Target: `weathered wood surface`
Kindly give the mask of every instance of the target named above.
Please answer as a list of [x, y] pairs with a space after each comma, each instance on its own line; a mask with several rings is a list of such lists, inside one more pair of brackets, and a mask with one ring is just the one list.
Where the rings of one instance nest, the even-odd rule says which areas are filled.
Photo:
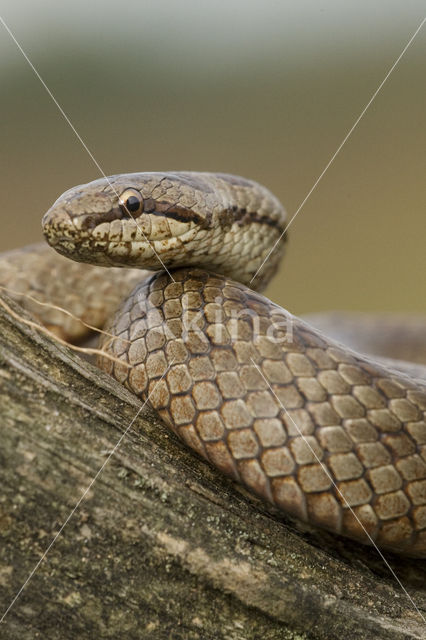
[[[248, 640], [252, 639], [335, 640], [340, 638], [402, 640], [426, 638], [426, 625], [375, 551], [310, 529], [296, 530], [295, 525], [243, 494], [237, 487], [187, 450], [146, 408], [127, 433], [0, 626], [0, 638], [27, 640], [39, 639], [150, 638]], [[69, 351], [12, 318], [0, 306], [0, 601], [3, 614], [141, 406], [126, 390]], [[426, 613], [426, 561], [401, 559], [386, 553], [388, 561], [425, 617]]]

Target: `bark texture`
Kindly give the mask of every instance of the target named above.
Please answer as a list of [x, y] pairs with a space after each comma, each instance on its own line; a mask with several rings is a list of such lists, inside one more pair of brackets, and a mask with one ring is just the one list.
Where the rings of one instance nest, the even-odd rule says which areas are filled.
[[[426, 562], [386, 555], [386, 559], [421, 612], [417, 611], [376, 551], [294, 523], [251, 497], [190, 452], [145, 408], [135, 420], [112, 456], [108, 457], [140, 408], [140, 403], [118, 384], [79, 357], [16, 320], [0, 306], [0, 591], [1, 617], [60, 530], [61, 532], [0, 625], [0, 637], [13, 640], [93, 638], [138, 639], [314, 640], [367, 639], [405, 640], [426, 638]], [[10, 307], [21, 313], [18, 306], [7, 300]]]

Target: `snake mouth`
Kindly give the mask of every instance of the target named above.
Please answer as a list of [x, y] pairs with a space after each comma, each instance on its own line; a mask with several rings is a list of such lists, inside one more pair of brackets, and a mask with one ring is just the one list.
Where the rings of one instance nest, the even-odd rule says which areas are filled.
[[113, 266], [139, 266], [143, 268], [155, 268], [177, 255], [182, 250], [182, 246], [195, 237], [199, 226], [193, 221], [182, 221], [157, 212], [144, 213], [136, 218], [125, 216], [120, 208], [114, 205], [109, 198], [103, 197], [102, 201], [96, 200], [92, 207], [78, 195], [70, 199], [64, 194], [47, 212], [42, 220], [43, 232], [48, 244], [61, 254], [79, 262]]
[[172, 236], [170, 226], [162, 222], [153, 230], [150, 220], [113, 219], [110, 223], [104, 221], [99, 224], [93, 224], [94, 214], [86, 214], [72, 218], [52, 209], [43, 218], [43, 231], [48, 244], [59, 253], [75, 261], [106, 266], [134, 267], [158, 269], [173, 262], [182, 252], [183, 245], [194, 239], [197, 233], [196, 225], [186, 223], [179, 228], [180, 232]]

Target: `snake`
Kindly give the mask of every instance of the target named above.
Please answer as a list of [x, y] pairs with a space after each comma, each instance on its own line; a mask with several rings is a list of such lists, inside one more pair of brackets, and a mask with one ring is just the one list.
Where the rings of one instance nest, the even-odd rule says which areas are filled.
[[24, 256], [31, 264], [54, 261], [44, 285], [54, 286], [57, 295], [73, 276], [71, 260], [93, 269], [79, 287], [87, 290], [93, 314], [109, 301], [107, 315], [115, 304], [119, 305], [108, 321], [97, 365], [147, 403], [183, 442], [221, 472], [290, 517], [356, 541], [408, 556], [426, 557], [426, 379], [424, 367], [405, 367], [354, 351], [266, 298], [261, 292], [274, 275], [286, 249], [286, 213], [281, 203], [267, 188], [251, 180], [228, 174], [192, 172], [148, 172], [115, 175], [74, 187], [62, 194], [43, 217], [43, 232], [48, 244], [60, 254], [38, 247], [6, 256], [4, 264], [15, 264]]

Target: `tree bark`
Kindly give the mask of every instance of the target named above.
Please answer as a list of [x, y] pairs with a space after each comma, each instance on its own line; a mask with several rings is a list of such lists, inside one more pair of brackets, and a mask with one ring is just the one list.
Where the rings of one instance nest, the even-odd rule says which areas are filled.
[[[248, 495], [186, 449], [146, 407], [137, 417], [112, 456], [108, 457], [140, 408], [140, 402], [117, 383], [71, 352], [12, 317], [4, 308], [0, 309], [0, 617], [6, 610], [27, 579], [31, 577], [0, 625], [0, 638], [23, 640], [46, 639], [147, 638], [251, 640], [255, 638], [320, 640], [363, 639], [405, 640], [426, 637], [426, 624], [376, 551], [294, 523]], [[386, 554], [386, 558], [422, 614], [426, 617], [426, 562]], [[11, 308], [22, 313], [17, 305], [6, 299]]]

